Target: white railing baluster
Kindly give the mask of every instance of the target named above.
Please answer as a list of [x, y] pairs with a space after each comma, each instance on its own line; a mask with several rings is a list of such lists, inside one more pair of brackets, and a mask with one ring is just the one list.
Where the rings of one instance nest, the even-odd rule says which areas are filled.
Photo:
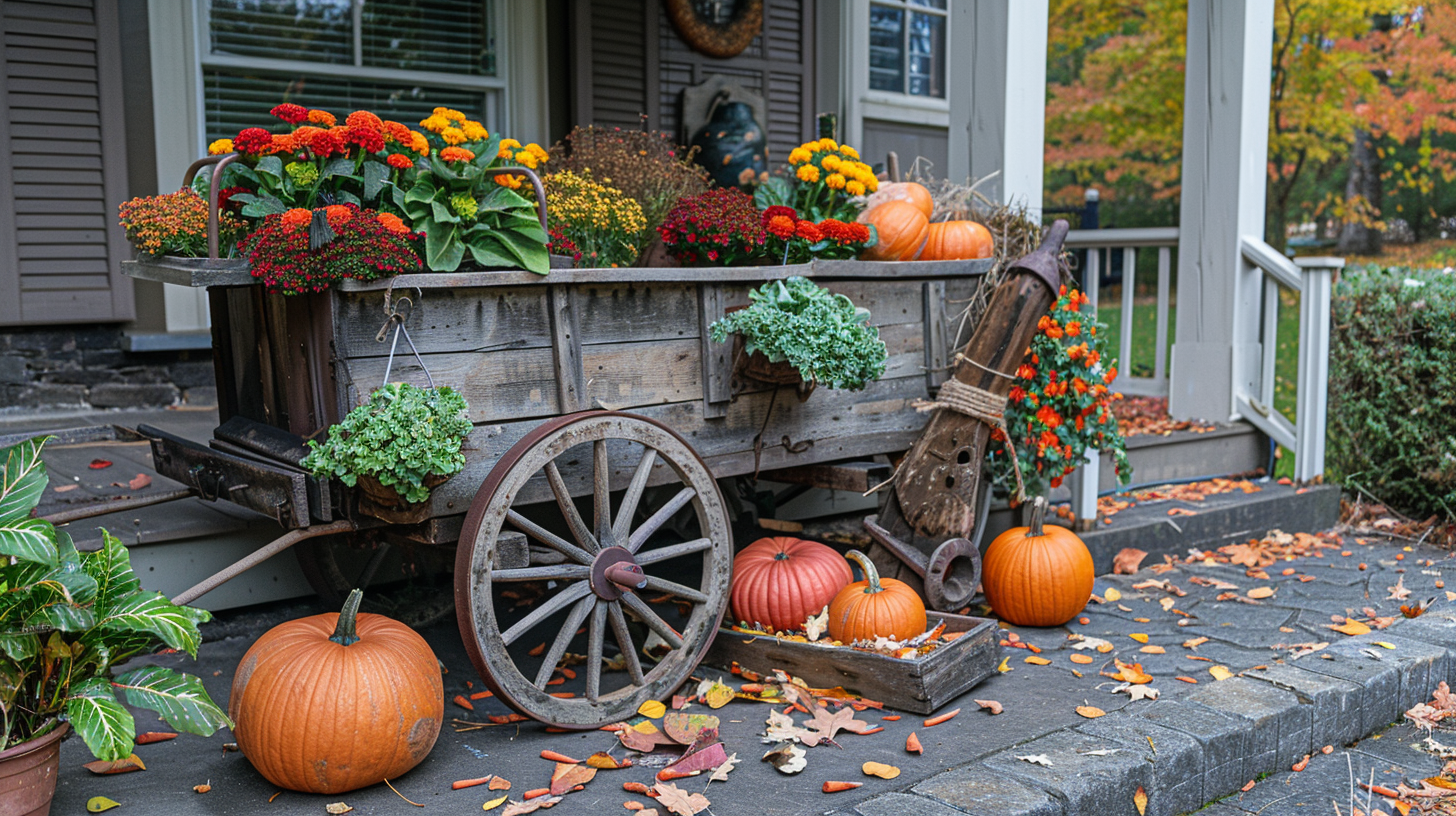
[[1095, 316], [1098, 305], [1100, 285], [1101, 248], [1093, 247], [1087, 249], [1087, 268], [1083, 280], [1084, 291], [1087, 295], [1092, 312]]
[[1261, 363], [1260, 400], [1263, 405], [1272, 409], [1275, 403], [1275, 387], [1278, 333], [1278, 322], [1280, 303], [1280, 288], [1278, 282], [1270, 277], [1264, 280]]
[[1167, 377], [1166, 364], [1169, 326], [1171, 247], [1161, 246], [1158, 250], [1156, 336], [1154, 379], [1160, 383]]
[[1118, 358], [1120, 369], [1131, 375], [1132, 369], [1133, 317], [1135, 286], [1136, 248], [1126, 246], [1123, 250], [1123, 273], [1122, 277], [1120, 338]]
[[1296, 264], [1302, 271], [1304, 287], [1300, 297], [1300, 342], [1298, 362], [1296, 422], [1295, 479], [1304, 482], [1323, 474], [1324, 462], [1330, 329], [1329, 324], [1332, 281], [1334, 271], [1344, 267], [1344, 259], [1322, 257], [1297, 259]]

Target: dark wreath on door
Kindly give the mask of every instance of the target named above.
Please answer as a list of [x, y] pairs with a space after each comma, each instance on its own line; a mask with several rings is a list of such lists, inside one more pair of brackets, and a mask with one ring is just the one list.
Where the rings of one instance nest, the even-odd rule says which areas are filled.
[[669, 18], [681, 38], [696, 51], [720, 59], [732, 58], [742, 52], [762, 30], [763, 18], [763, 0], [664, 0]]

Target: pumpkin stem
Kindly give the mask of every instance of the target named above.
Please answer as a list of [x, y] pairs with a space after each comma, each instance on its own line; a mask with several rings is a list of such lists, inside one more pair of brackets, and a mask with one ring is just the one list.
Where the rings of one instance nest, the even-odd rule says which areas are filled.
[[328, 640], [344, 646], [352, 645], [360, 640], [356, 628], [356, 618], [362, 599], [362, 589], [354, 588], [347, 598], [339, 615], [334, 633]]
[[850, 550], [845, 557], [857, 563], [864, 575], [867, 582], [867, 586], [864, 591], [865, 594], [875, 594], [883, 591], [879, 575], [873, 563], [868, 556], [857, 550]]
[[1048, 503], [1045, 496], [1038, 495], [1032, 500], [1031, 514], [1027, 537], [1040, 537], [1044, 535], [1044, 522], [1045, 514], [1048, 508]]

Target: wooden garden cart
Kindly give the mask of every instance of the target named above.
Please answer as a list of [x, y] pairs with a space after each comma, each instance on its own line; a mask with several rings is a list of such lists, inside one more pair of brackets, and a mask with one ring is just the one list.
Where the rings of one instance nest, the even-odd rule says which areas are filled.
[[[350, 587], [366, 585], [391, 561], [417, 573], [422, 606], [453, 603], [469, 657], [492, 691], [519, 712], [558, 726], [584, 728], [625, 719], [644, 701], [670, 695], [709, 648], [727, 605], [733, 547], [731, 502], [718, 481], [744, 475], [863, 491], [871, 468], [856, 464], [909, 449], [929, 417], [912, 406], [946, 379], [965, 332], [958, 319], [990, 261], [875, 263], [839, 260], [783, 267], [555, 269], [546, 277], [514, 270], [416, 274], [373, 282], [347, 281], [325, 293], [287, 297], [265, 294], [240, 260], [146, 258], [124, 265], [131, 277], [208, 289], [221, 424], [208, 447], [150, 427], [156, 469], [205, 497], [230, 501], [273, 516], [290, 534], [179, 597], [188, 601], [272, 554], [292, 546], [310, 583], [327, 599], [340, 600]], [[464, 443], [465, 469], [434, 489], [427, 503], [404, 511], [379, 504], [362, 491], [316, 479], [299, 467], [304, 444], [362, 402], [386, 379], [451, 386], [466, 396], [474, 428]], [[732, 344], [712, 342], [708, 327], [765, 281], [803, 275], [867, 308], [890, 352], [886, 374], [859, 392], [819, 388], [802, 402], [790, 387], [750, 378]], [[553, 675], [562, 664], [580, 664], [585, 692], [567, 699], [553, 695]], [[391, 355], [389, 338], [402, 324], [415, 353]], [[659, 658], [654, 665], [640, 659], [645, 645]]]

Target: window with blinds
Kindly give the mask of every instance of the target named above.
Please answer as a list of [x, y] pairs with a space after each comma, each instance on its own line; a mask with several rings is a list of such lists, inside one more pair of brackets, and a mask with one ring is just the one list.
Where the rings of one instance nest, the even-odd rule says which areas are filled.
[[233, 136], [243, 127], [276, 125], [268, 110], [283, 101], [329, 110], [341, 116], [355, 109], [369, 109], [384, 117], [414, 124], [439, 105], [456, 108], [497, 128], [504, 83], [496, 76], [496, 10], [494, 0], [208, 0], [208, 49], [203, 61], [205, 124], [207, 140]]
[[931, 98], [945, 98], [945, 52], [947, 17], [948, 13], [946, 0], [876, 0], [870, 7], [870, 89]]

